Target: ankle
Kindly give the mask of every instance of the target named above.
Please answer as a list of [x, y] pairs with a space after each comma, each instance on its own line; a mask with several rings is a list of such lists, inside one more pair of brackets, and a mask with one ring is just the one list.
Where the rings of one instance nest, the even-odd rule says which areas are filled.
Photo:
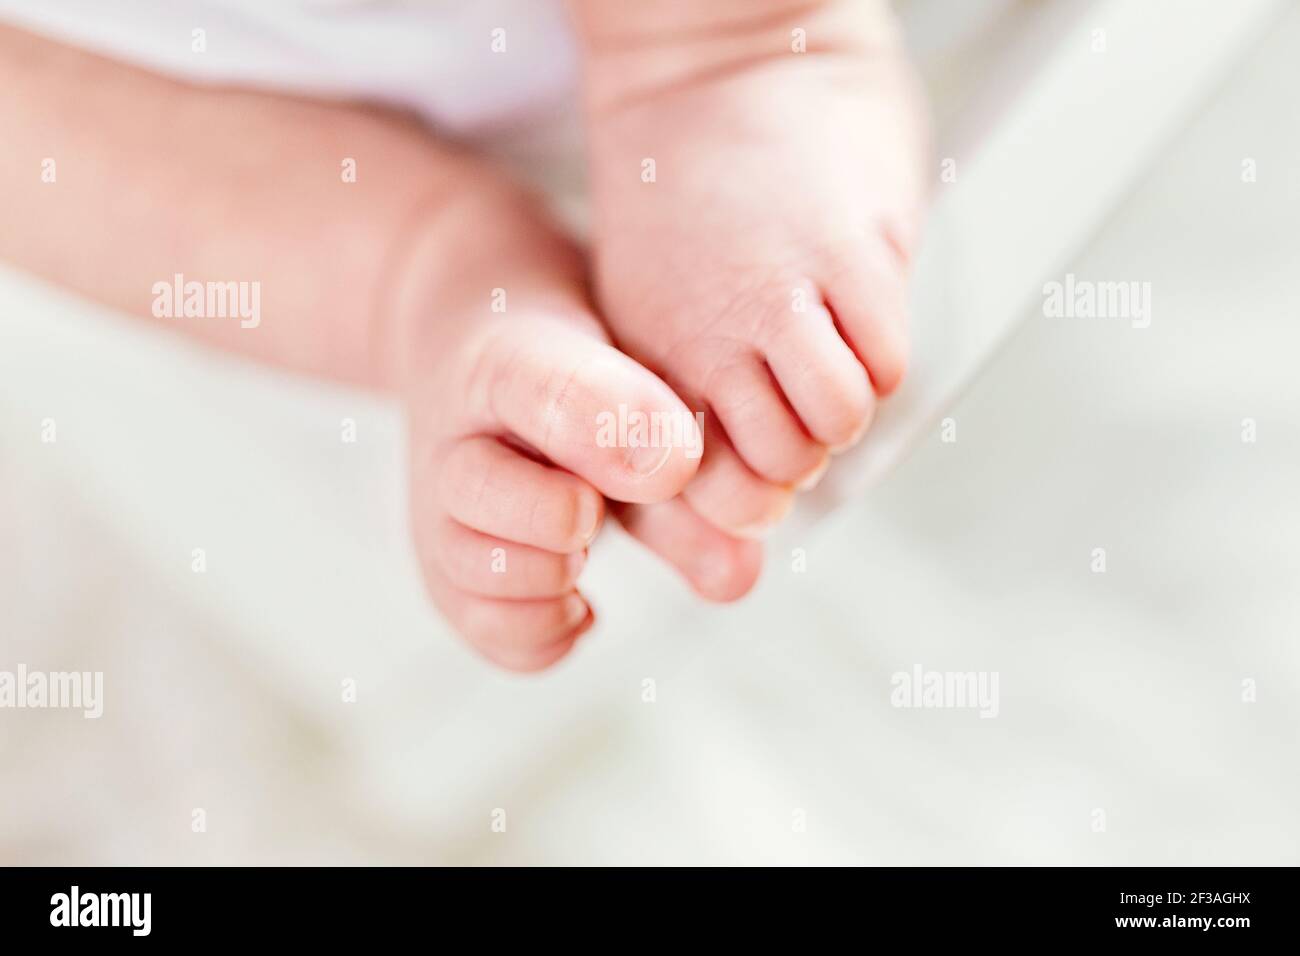
[[703, 5], [696, 0], [673, 0], [653, 5], [611, 4], [603, 0], [574, 0], [573, 7], [585, 53], [586, 92], [589, 111], [600, 115], [627, 101], [639, 100], [691, 82], [793, 54], [867, 55], [901, 47], [900, 32], [887, 0], [727, 0]]
[[586, 310], [582, 256], [574, 244], [551, 224], [540, 202], [516, 186], [487, 175], [477, 175], [459, 184], [452, 193], [416, 211], [401, 243], [386, 291], [385, 319], [379, 327], [387, 326], [387, 380], [393, 389], [403, 392], [413, 377], [428, 375], [441, 359], [469, 339], [489, 332], [496, 322], [523, 308], [560, 313]]

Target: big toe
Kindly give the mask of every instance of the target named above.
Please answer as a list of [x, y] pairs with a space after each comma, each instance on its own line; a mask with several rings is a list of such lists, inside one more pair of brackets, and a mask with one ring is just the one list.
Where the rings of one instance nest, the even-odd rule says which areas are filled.
[[582, 477], [612, 500], [642, 503], [664, 501], [678, 494], [697, 471], [703, 440], [696, 415], [654, 374], [596, 337], [558, 321], [531, 325], [525, 337], [498, 337], [488, 346], [477, 381], [478, 403], [493, 421], [557, 465]]

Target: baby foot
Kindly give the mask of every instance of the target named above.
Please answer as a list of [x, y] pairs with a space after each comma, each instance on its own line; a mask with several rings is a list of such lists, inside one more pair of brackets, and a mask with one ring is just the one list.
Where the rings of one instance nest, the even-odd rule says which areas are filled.
[[576, 587], [590, 544], [602, 523], [605, 496], [624, 502], [659, 502], [676, 496], [697, 468], [687, 445], [638, 446], [598, 440], [601, 415], [624, 407], [689, 420], [690, 413], [662, 381], [610, 346], [583, 295], [581, 259], [576, 251], [518, 199], [470, 197], [418, 242], [413, 261], [427, 263], [417, 284], [399, 292], [410, 443], [410, 497], [414, 541], [428, 591], [447, 618], [478, 652], [505, 668], [524, 671], [543, 669], [563, 657], [593, 622], [592, 610]]
[[[862, 16], [867, 6], [765, 1], [707, 8], [669, 3], [686, 18], [733, 17], [726, 23], [683, 22], [677, 31], [606, 23], [610, 37], [588, 24], [595, 275], [603, 314], [620, 348], [665, 379], [690, 407], [709, 411], [703, 462], [683, 496], [688, 510], [730, 536], [757, 537], [785, 514], [795, 490], [817, 483], [833, 451], [854, 443], [869, 425], [877, 399], [897, 389], [907, 362], [905, 283], [921, 202], [924, 125], [907, 62], [883, 19]], [[659, 549], [707, 591], [685, 564], [698, 554], [662, 540]], [[730, 591], [751, 574], [733, 565]]]

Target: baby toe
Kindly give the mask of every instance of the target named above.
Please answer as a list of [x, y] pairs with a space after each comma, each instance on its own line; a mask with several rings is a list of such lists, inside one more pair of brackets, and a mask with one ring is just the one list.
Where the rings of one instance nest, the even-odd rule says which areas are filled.
[[431, 528], [439, 527], [436, 514], [440, 507], [458, 523], [486, 535], [565, 555], [583, 550], [595, 536], [604, 514], [603, 498], [591, 485], [564, 471], [536, 462], [493, 437], [471, 437], [455, 443], [442, 460], [433, 502], [425, 501], [419, 487], [413, 483], [413, 513], [430, 516]]
[[897, 254], [883, 238], [878, 237], [857, 245], [851, 254], [841, 256], [831, 267], [826, 299], [842, 336], [867, 370], [876, 393], [884, 397], [897, 389], [906, 373], [909, 350], [906, 308], [906, 271]]
[[715, 422], [710, 419], [706, 424], [705, 450], [699, 471], [682, 496], [694, 512], [716, 527], [734, 536], [753, 539], [763, 537], [788, 513], [793, 503], [794, 495], [789, 487], [769, 482], [757, 476], [739, 457]]
[[454, 587], [477, 596], [516, 599], [536, 599], [560, 597], [572, 591], [586, 562], [586, 550], [565, 554], [558, 554], [478, 532], [448, 518], [441, 521], [431, 535], [432, 554], [421, 555], [421, 564], [438, 568]]
[[787, 320], [775, 326], [764, 344], [764, 354], [775, 379], [805, 428], [814, 439], [834, 449], [850, 446], [866, 431], [874, 412], [875, 398], [865, 369], [837, 330], [832, 315], [818, 300], [817, 306], [810, 305], [802, 312], [792, 313]]
[[700, 439], [696, 417], [666, 384], [625, 354], [566, 323], [537, 322], [523, 338], [495, 342], [480, 380], [485, 396], [479, 405], [490, 409], [490, 427], [500, 427], [554, 463], [580, 477], [612, 499], [639, 502], [665, 500], [679, 493], [696, 471]]
[[466, 593], [441, 580], [431, 587], [435, 601], [453, 626], [477, 652], [499, 666], [513, 671], [528, 672], [540, 670], [555, 663], [569, 652], [579, 637], [591, 627], [594, 618], [585, 600], [575, 591], [561, 597], [539, 600], [508, 600], [488, 598]]
[[792, 411], [769, 368], [754, 355], [737, 359], [715, 370], [706, 385], [704, 396], [739, 456], [759, 477], [777, 484], [800, 485], [821, 473], [827, 461], [827, 447], [809, 436]]
[[736, 539], [719, 530], [694, 512], [681, 497], [667, 502], [650, 505], [615, 505], [610, 508], [631, 535], [679, 571], [698, 595], [710, 601], [727, 602], [737, 600], [751, 590], [761, 572], [762, 548], [757, 542]]
[[496, 640], [470, 641], [471, 648], [486, 659], [502, 669], [522, 674], [535, 673], [546, 669], [557, 663], [571, 652], [581, 636], [590, 628], [593, 619], [588, 615], [584, 623], [564, 635], [560, 639], [537, 643], [524, 642], [516, 640]]

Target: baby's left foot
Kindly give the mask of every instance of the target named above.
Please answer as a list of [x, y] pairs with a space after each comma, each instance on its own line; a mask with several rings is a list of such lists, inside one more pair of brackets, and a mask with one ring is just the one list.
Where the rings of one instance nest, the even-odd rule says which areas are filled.
[[668, 0], [666, 16], [680, 17], [676, 30], [637, 26], [594, 4], [584, 25], [590, 50], [589, 106], [595, 212], [594, 255], [599, 298], [617, 345], [668, 382], [691, 408], [709, 410], [709, 428], [701, 470], [683, 494], [687, 505], [718, 528], [739, 536], [759, 535], [787, 510], [793, 491], [818, 480], [832, 451], [857, 441], [871, 420], [875, 401], [898, 387], [906, 364], [905, 282], [921, 207], [925, 123], [910, 69], [886, 13], [871, 4], [823, 5], [775, 0], [696, 6]]
[[541, 670], [565, 656], [595, 619], [577, 584], [605, 508], [602, 499], [649, 504], [673, 499], [695, 472], [698, 440], [683, 430], [684, 442], [630, 440], [601, 424], [621, 408], [651, 420], [695, 426], [689, 412], [664, 383], [611, 346], [587, 299], [581, 253], [523, 196], [481, 175], [461, 186], [458, 198], [420, 233], [407, 257], [413, 266], [394, 292], [395, 351], [409, 422], [411, 529], [427, 590], [449, 621], [476, 651], [504, 668], [521, 671]]

